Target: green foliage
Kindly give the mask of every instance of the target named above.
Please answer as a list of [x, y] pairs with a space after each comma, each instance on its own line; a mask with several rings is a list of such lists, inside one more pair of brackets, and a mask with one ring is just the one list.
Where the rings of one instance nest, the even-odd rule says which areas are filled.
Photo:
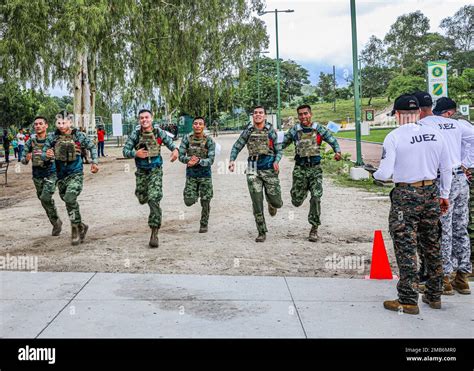
[[390, 81], [387, 90], [387, 94], [389, 98], [393, 99], [397, 97], [402, 94], [407, 94], [419, 90], [426, 90], [426, 83], [424, 78], [416, 76], [410, 76], [398, 75]]

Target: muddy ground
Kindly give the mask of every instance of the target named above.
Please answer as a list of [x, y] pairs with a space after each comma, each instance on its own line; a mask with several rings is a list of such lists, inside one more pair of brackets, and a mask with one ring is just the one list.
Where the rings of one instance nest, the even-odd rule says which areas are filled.
[[309, 199], [299, 208], [292, 207], [290, 197], [292, 161], [284, 156], [281, 165], [280, 176], [284, 205], [273, 218], [266, 214], [268, 230], [266, 243], [255, 243], [256, 231], [244, 172], [246, 155], [245, 149], [238, 158], [237, 174], [226, 171], [231, 147], [238, 135], [220, 135], [216, 141], [223, 147], [213, 167], [214, 198], [212, 202], [208, 234], [199, 234], [200, 205], [185, 207], [182, 196], [185, 180], [185, 166], [179, 162], [169, 163], [169, 150], [163, 149], [165, 161], [163, 187], [164, 197], [161, 204], [163, 211], [163, 223], [160, 232], [160, 247], [156, 249], [147, 248], [150, 231], [147, 225], [148, 205], [140, 206], [134, 194], [135, 181], [133, 160], [116, 159], [121, 157], [121, 148], [106, 147], [107, 158], [101, 160], [99, 174], [90, 174], [89, 165], [85, 165], [85, 187], [79, 199], [83, 221], [90, 226], [86, 241], [79, 246], [70, 246], [70, 228], [64, 204], [56, 193], [54, 197], [61, 217], [64, 222], [63, 231], [59, 237], [50, 237], [51, 227], [35, 193], [31, 178], [31, 164], [26, 166], [13, 162], [9, 170], [8, 187], [0, 186], [0, 256], [37, 256], [39, 271], [149, 272], [191, 274], [319, 276], [326, 277], [362, 277], [369, 272], [374, 230], [382, 229], [392, 267], [396, 267], [388, 230], [389, 198], [349, 188], [341, 188], [325, 178], [322, 205], [322, 222], [319, 241], [313, 244], [307, 240], [310, 227], [307, 221]]

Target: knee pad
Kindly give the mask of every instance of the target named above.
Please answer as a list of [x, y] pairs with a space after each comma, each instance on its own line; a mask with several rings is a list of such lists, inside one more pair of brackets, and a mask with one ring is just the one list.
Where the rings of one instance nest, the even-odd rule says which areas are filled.
[[75, 193], [66, 192], [63, 199], [66, 204], [73, 204], [77, 202], [77, 194]]

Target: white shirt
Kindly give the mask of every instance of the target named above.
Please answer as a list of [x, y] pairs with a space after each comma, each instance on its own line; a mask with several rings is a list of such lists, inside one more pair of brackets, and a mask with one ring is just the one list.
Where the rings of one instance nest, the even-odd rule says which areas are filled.
[[447, 144], [448, 154], [452, 169], [458, 168], [462, 163], [463, 156], [462, 153], [462, 147], [465, 147], [465, 149], [474, 150], [474, 129], [460, 123], [460, 121], [440, 116], [428, 116], [418, 121], [420, 124], [435, 127], [440, 130]]
[[[474, 166], [474, 147], [471, 143], [467, 143], [464, 140], [462, 144], [461, 153], [462, 165], [467, 168], [473, 168]], [[474, 133], [474, 127], [469, 121], [462, 119], [457, 119], [458, 122], [469, 130], [473, 131]]]
[[25, 144], [25, 140], [24, 142], [25, 135], [20, 133], [18, 133], [16, 137], [17, 137], [17, 141], [18, 145], [22, 145], [24, 146]]
[[443, 198], [449, 198], [452, 178], [452, 168], [447, 153], [447, 146], [445, 141], [439, 130], [429, 126], [411, 123], [403, 125], [389, 133], [386, 137], [383, 144], [383, 154], [379, 169], [373, 175], [375, 179], [386, 181], [393, 177], [393, 183], [413, 183], [424, 180], [433, 180], [437, 178], [438, 168], [440, 172], [440, 196]]

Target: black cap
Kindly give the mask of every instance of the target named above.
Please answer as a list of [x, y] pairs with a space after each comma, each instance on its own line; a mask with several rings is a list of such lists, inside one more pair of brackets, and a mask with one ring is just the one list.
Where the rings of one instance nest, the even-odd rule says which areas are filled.
[[406, 111], [419, 109], [420, 106], [417, 98], [413, 95], [407, 94], [405, 94], [400, 96], [395, 100], [393, 109], [391, 112], [392, 117], [394, 115], [396, 111]]
[[433, 105], [432, 97], [431, 96], [428, 92], [422, 91], [417, 91], [411, 94], [416, 97], [419, 103], [419, 106], [422, 107], [432, 107]]
[[446, 97], [442, 97], [437, 100], [433, 112], [436, 115], [440, 115], [445, 111], [453, 109], [456, 109], [457, 106], [455, 101], [450, 98]]

